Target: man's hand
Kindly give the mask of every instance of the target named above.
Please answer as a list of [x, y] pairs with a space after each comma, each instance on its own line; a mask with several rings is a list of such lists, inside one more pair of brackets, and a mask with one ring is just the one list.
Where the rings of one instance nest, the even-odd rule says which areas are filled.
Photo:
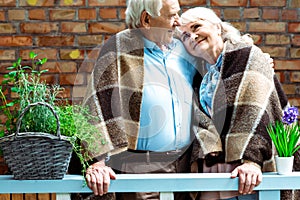
[[95, 195], [99, 195], [102, 196], [102, 195], [107, 193], [110, 183], [110, 179], [114, 179], [116, 178], [116, 174], [115, 173], [110, 167], [106, 166], [104, 160], [96, 163], [95, 163], [88, 168], [86, 174], [86, 179], [88, 187], [93, 191]]
[[247, 162], [237, 167], [233, 170], [231, 174], [231, 178], [236, 178], [238, 175], [239, 179], [239, 193], [244, 194], [251, 194], [255, 186], [257, 186], [261, 183], [262, 179], [262, 174], [260, 166], [256, 164], [251, 162]]

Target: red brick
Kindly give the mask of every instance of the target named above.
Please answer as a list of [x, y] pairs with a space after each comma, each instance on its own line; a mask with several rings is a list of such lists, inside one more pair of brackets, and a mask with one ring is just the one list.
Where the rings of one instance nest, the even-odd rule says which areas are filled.
[[78, 36], [77, 38], [79, 47], [80, 46], [95, 46], [102, 43], [103, 41], [104, 40], [102, 35], [87, 35], [83, 36]]
[[54, 0], [20, 0], [20, 6], [54, 6]]
[[296, 71], [292, 71], [290, 75], [291, 82], [300, 82], [300, 72]]
[[30, 36], [0, 36], [0, 46], [15, 46], [13, 47], [20, 46], [32, 46], [33, 42], [32, 44], [32, 37]]
[[192, 6], [196, 5], [198, 6], [202, 5], [206, 5], [206, 0], [179, 0], [180, 5], [183, 6]]
[[278, 70], [300, 70], [300, 60], [274, 60], [275, 65], [275, 69]]
[[290, 105], [296, 106], [299, 107], [300, 105], [300, 98], [289, 98], [289, 101]]
[[263, 9], [263, 19], [271, 19], [278, 20], [279, 18], [279, 9], [265, 9], [267, 8]]
[[239, 31], [244, 32], [246, 31], [246, 23], [244, 22], [230, 22], [232, 26], [233, 26], [239, 30]]
[[25, 20], [25, 10], [8, 10], [8, 19], [11, 20]]
[[20, 50], [20, 52], [19, 53], [23, 60], [28, 60], [30, 59], [29, 54], [31, 52], [33, 52], [38, 55], [35, 57], [38, 59], [47, 58], [49, 60], [56, 60], [57, 58], [57, 50], [55, 49], [42, 49], [38, 48], [40, 49], [34, 49]]
[[244, 18], [247, 19], [255, 19], [259, 18], [259, 9], [257, 8], [245, 8], [244, 11]]
[[240, 10], [237, 8], [227, 8], [229, 9], [224, 9], [224, 16], [225, 20], [232, 19], [240, 19], [241, 17]]
[[16, 60], [16, 58], [15, 51], [13, 50], [0, 50], [0, 60]]
[[62, 22], [61, 25], [61, 32], [64, 33], [83, 33], [87, 32], [86, 25], [84, 22]]
[[75, 10], [65, 9], [67, 10], [58, 9], [54, 9], [56, 10], [50, 10], [49, 12], [50, 16], [50, 20], [74, 20], [75, 18], [75, 14], [76, 14]]
[[37, 38], [37, 45], [41, 47], [48, 46], [74, 46], [74, 37], [72, 36], [42, 36]]
[[294, 35], [292, 38], [292, 44], [298, 46], [300, 46], [300, 35]]
[[249, 32], [285, 32], [286, 30], [285, 26], [286, 24], [282, 22], [274, 22], [270, 23], [264, 22], [249, 22]]
[[77, 71], [77, 64], [74, 62], [47, 62], [43, 65], [42, 69], [47, 69], [49, 72], [54, 73], [76, 73]]
[[267, 6], [278, 7], [282, 7], [286, 6], [286, 0], [250, 0], [250, 6]]
[[82, 85], [84, 82], [85, 84], [84, 77], [84, 76], [85, 75], [77, 73], [79, 74], [60, 74], [60, 85]]
[[291, 94], [295, 94], [296, 92], [296, 88], [294, 84], [282, 84], [282, 87], [285, 93], [285, 94], [290, 95]]
[[4, 23], [0, 23], [0, 32], [1, 34], [6, 33], [16, 33], [16, 29], [13, 24]]
[[20, 25], [20, 29], [22, 33], [37, 34], [41, 34], [50, 33], [52, 31], [58, 31], [58, 23], [52, 23], [45, 22], [41, 23], [21, 23]]
[[296, 20], [298, 19], [297, 14], [297, 10], [293, 9], [285, 9], [287, 10], [282, 10], [282, 19], [285, 20]]
[[274, 45], [272, 44], [286, 45], [290, 44], [290, 40], [289, 36], [283, 35], [275, 35], [270, 34], [266, 35], [266, 44], [270, 44]]
[[222, 6], [226, 7], [227, 6], [235, 6], [246, 7], [247, 5], [247, 0], [211, 0], [211, 6]]
[[59, 5], [62, 6], [84, 6], [85, 4], [85, 0], [60, 0], [60, 1]]
[[300, 48], [291, 48], [290, 50], [290, 54], [291, 58], [298, 58], [299, 60], [300, 56]]
[[288, 23], [288, 31], [290, 32], [294, 32], [299, 33], [300, 31], [300, 22], [296, 23]]
[[51, 84], [59, 84], [57, 80], [57, 78], [58, 80], [57, 75], [50, 74], [46, 73], [48, 74], [42, 74], [41, 77], [41, 81], [46, 81], [46, 83]]
[[9, 7], [14, 6], [15, 8], [16, 4], [16, 0], [3, 0], [1, 1], [0, 2], [0, 6], [3, 7]]
[[94, 9], [79, 9], [78, 12], [78, 16], [80, 20], [89, 20], [96, 19], [96, 10]]
[[5, 11], [0, 11], [0, 21], [6, 21], [5, 15]]
[[117, 18], [117, 9], [115, 8], [104, 8], [99, 10], [99, 14], [102, 19], [113, 19]]
[[290, 7], [293, 8], [300, 8], [300, 1], [298, 0], [291, 0], [290, 3]]
[[89, 6], [93, 7], [94, 6], [126, 6], [126, 1], [124, 0], [100, 0], [102, 1], [96, 0], [90, 0], [89, 1], [88, 0]]
[[271, 57], [286, 57], [287, 53], [287, 51], [286, 47], [278, 47], [268, 46], [264, 46], [260, 48], [262, 49], [262, 51], [270, 54]]
[[120, 22], [105, 22], [101, 23], [90, 23], [89, 26], [89, 32], [92, 33], [116, 33], [120, 31], [125, 29], [125, 24]]
[[125, 14], [125, 9], [123, 8], [122, 7], [119, 11], [120, 19], [125, 19], [126, 15]]
[[34, 10], [29, 10], [28, 13], [28, 18], [31, 20], [45, 20], [46, 18], [45, 10], [41, 9], [32, 9]]

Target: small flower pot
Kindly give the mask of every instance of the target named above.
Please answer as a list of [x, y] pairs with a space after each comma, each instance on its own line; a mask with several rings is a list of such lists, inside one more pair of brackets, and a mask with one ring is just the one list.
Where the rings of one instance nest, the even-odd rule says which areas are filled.
[[280, 157], [276, 155], [275, 158], [276, 165], [277, 171], [277, 173], [281, 175], [291, 173], [293, 168], [294, 156], [288, 157]]

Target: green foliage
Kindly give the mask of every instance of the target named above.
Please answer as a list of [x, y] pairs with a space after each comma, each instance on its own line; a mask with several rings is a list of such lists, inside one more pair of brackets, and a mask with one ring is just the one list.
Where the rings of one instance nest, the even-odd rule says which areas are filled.
[[[41, 75], [47, 71], [47, 70], [38, 71], [39, 66], [45, 63], [47, 59], [38, 60], [36, 57], [37, 55], [31, 52], [30, 54], [31, 62], [31, 66], [22, 66], [21, 62], [22, 58], [18, 58], [17, 61], [12, 64], [12, 66], [8, 67], [9, 72], [5, 74], [0, 93], [0, 97], [2, 101], [0, 107], [7, 119], [5, 124], [5, 128], [0, 129], [0, 135], [10, 134], [15, 132], [16, 128], [16, 120], [21, 112], [28, 104], [38, 102], [46, 102], [50, 104], [50, 105], [54, 105], [57, 96], [62, 89], [58, 86], [51, 86], [47, 85], [44, 81], [41, 81]], [[50, 110], [45, 107], [40, 107], [34, 110], [30, 110], [30, 114], [26, 114], [23, 118], [20, 131], [39, 131], [43, 130], [52, 133], [54, 132], [48, 129], [47, 130], [48, 124], [52, 121], [48, 121], [46, 117], [52, 115]], [[15, 93], [18, 98], [7, 100], [6, 96], [4, 93], [5, 91], [9, 93]]]
[[293, 156], [295, 152], [299, 150], [300, 146], [300, 145], [297, 146], [300, 136], [300, 129], [298, 124], [297, 123], [289, 124], [290, 125], [282, 123], [284, 122], [279, 122], [277, 121], [274, 126], [270, 124], [267, 128], [267, 130], [274, 144], [278, 154], [278, 156], [283, 157], [288, 157]]
[[[7, 68], [10, 71], [4, 75], [4, 79], [0, 88], [0, 108], [6, 117], [6, 121], [4, 125], [0, 126], [0, 137], [10, 134], [14, 134], [16, 130], [16, 124], [18, 117], [24, 108], [33, 103], [40, 102], [45, 102], [51, 105], [58, 115], [60, 123], [60, 130], [61, 134], [70, 137], [70, 142], [72, 143], [74, 151], [79, 158], [83, 167], [83, 174], [88, 166], [89, 154], [86, 152], [93, 152], [99, 143], [95, 141], [100, 139], [100, 144], [105, 144], [105, 142], [96, 126], [91, 124], [96, 120], [94, 116], [90, 115], [87, 108], [80, 105], [70, 105], [65, 103], [60, 99], [56, 97], [64, 90], [58, 85], [49, 85], [41, 79], [41, 75], [48, 70], [39, 70], [39, 67], [47, 62], [47, 58], [37, 59], [37, 54], [30, 52], [29, 56], [31, 60], [31, 66], [23, 66], [21, 63], [23, 59], [19, 58], [11, 66]], [[33, 108], [30, 108], [23, 117], [21, 125], [20, 132], [44, 132], [52, 134], [56, 134], [57, 125], [55, 117], [50, 109], [45, 106], [37, 106]], [[6, 95], [12, 92], [17, 94], [17, 98], [8, 100]], [[83, 146], [81, 141], [84, 141], [87, 145]]]

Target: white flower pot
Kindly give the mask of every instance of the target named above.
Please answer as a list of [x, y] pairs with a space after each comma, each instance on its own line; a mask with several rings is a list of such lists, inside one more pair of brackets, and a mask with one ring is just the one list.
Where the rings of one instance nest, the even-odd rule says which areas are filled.
[[278, 175], [279, 174], [286, 174], [291, 173], [293, 168], [294, 156], [288, 157], [280, 157], [276, 155], [275, 158], [276, 166]]

